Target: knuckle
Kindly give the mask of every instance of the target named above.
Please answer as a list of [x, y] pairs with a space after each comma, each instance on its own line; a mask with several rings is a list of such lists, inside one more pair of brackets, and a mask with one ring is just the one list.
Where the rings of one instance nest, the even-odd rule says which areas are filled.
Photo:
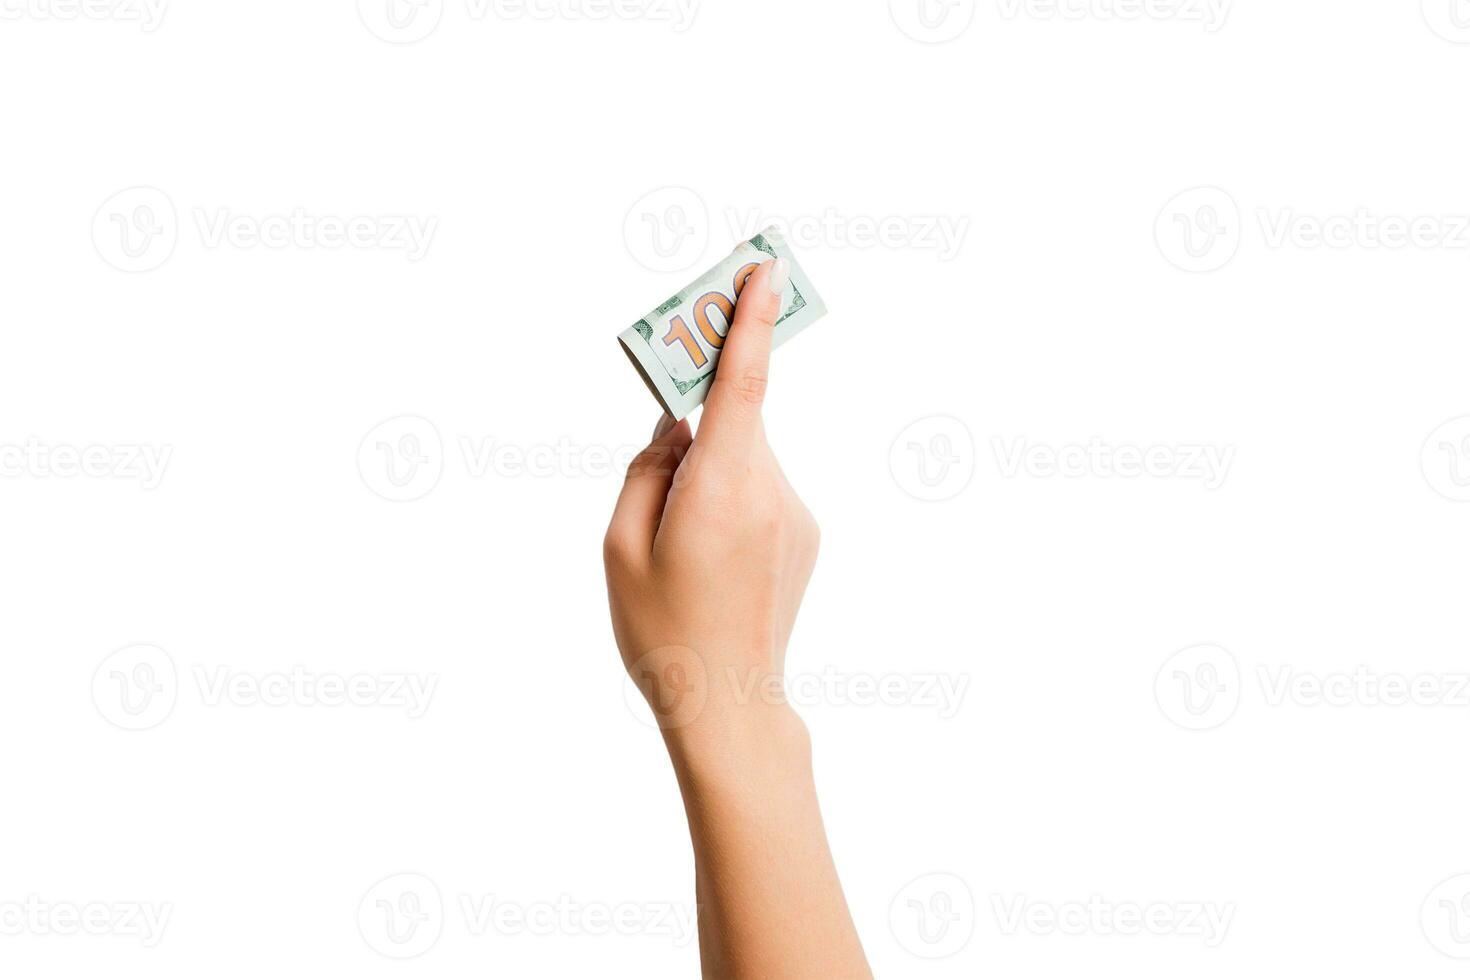
[[808, 551], [815, 553], [820, 549], [821, 531], [820, 526], [813, 516], [803, 508], [803, 518], [801, 522], [803, 543]]
[[667, 447], [657, 446], [649, 446], [640, 452], [631, 462], [628, 469], [628, 478], [634, 478], [663, 473], [668, 465], [669, 454]]
[[615, 523], [608, 530], [603, 541], [603, 556], [605, 566], [609, 568], [620, 568], [631, 564], [634, 552], [632, 538]]
[[772, 505], [758, 498], [757, 502], [751, 504], [747, 512], [750, 527], [760, 535], [769, 538], [779, 538], [787, 527], [788, 519], [782, 507]]
[[734, 379], [731, 387], [732, 393], [738, 402], [748, 406], [758, 406], [763, 402], [768, 386], [768, 377], [762, 372], [747, 372]]
[[702, 523], [726, 529], [735, 528], [740, 522], [740, 501], [726, 481], [707, 475], [704, 479], [696, 481], [692, 493], [694, 509]]
[[754, 325], [769, 327], [773, 325], [781, 311], [781, 297], [765, 288], [757, 290], [742, 291], [737, 304], [737, 309], [745, 321]]

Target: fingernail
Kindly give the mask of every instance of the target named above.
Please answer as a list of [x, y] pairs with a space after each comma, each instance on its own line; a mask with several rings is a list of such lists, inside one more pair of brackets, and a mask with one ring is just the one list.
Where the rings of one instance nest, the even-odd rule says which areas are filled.
[[673, 418], [665, 412], [660, 418], [654, 430], [653, 439], [657, 440], [669, 432], [675, 424]]
[[777, 258], [771, 268], [767, 284], [772, 293], [780, 295], [784, 293], [790, 281], [790, 264], [786, 258]]

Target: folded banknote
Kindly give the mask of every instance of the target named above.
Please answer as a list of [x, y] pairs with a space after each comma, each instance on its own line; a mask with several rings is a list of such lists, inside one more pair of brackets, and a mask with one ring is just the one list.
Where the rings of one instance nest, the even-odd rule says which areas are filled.
[[712, 383], [737, 299], [752, 271], [771, 258], [786, 258], [790, 265], [790, 281], [781, 298], [781, 311], [773, 334], [773, 348], [779, 346], [826, 314], [826, 307], [778, 230], [770, 228], [738, 246], [729, 256], [622, 333], [618, 338], [629, 358], [665, 411], [676, 420], [684, 418], [703, 402]]

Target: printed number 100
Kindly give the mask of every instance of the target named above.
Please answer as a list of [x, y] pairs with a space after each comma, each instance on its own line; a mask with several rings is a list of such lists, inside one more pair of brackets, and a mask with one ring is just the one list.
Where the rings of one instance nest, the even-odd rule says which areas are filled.
[[[727, 326], [732, 323], [736, 302], [749, 277], [758, 267], [758, 263], [749, 263], [736, 272], [733, 282], [734, 299], [716, 290], [709, 291], [694, 302], [692, 312], [699, 333], [712, 349], [718, 350], [723, 346], [725, 336], [717, 332], [709, 314], [710, 307], [718, 308], [723, 315]], [[665, 346], [681, 345], [697, 370], [707, 364], [708, 358], [698, 340], [681, 315], [673, 318], [663, 339]]]

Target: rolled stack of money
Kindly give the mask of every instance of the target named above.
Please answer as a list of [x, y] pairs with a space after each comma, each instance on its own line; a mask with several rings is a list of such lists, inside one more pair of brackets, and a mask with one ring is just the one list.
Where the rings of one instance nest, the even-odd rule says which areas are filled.
[[770, 258], [786, 258], [790, 264], [790, 282], [782, 296], [782, 311], [774, 328], [773, 347], [778, 347], [824, 315], [827, 309], [781, 235], [771, 227], [736, 248], [729, 256], [619, 335], [619, 341], [660, 405], [676, 420], [683, 419], [704, 401], [716, 372], [721, 351], [739, 295], [751, 273]]

